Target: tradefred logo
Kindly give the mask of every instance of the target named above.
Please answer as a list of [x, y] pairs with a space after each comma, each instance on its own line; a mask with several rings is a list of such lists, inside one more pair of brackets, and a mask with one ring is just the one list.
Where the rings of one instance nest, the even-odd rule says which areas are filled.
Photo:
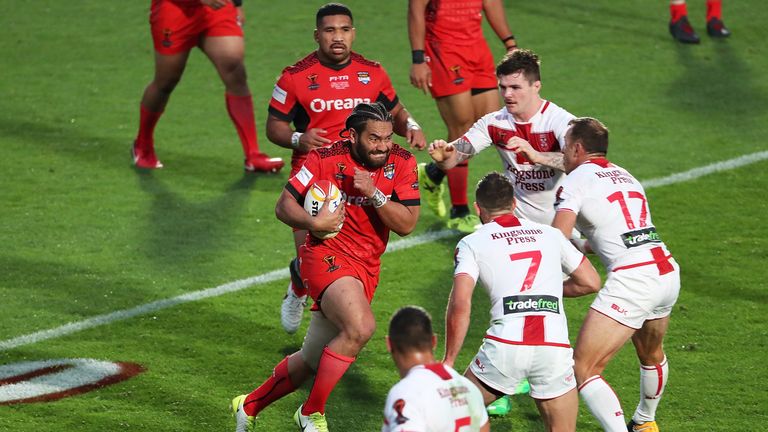
[[144, 371], [143, 367], [134, 363], [105, 361], [92, 359], [76, 358], [22, 362], [4, 365], [0, 366], [0, 405], [51, 401], [84, 393], [126, 380]]
[[621, 235], [621, 238], [627, 249], [649, 243], [660, 243], [661, 241], [659, 234], [657, 232], [655, 227], [651, 227], [643, 229], [628, 232]]
[[560, 313], [560, 306], [558, 297], [547, 295], [521, 295], [517, 296], [508, 296], [503, 298], [503, 302], [504, 314], [510, 314], [534, 312], [539, 312]]

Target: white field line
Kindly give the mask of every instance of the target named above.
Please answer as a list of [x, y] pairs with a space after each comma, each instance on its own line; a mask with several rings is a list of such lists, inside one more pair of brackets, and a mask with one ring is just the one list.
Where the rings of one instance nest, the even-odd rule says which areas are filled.
[[[96, 316], [83, 320], [5, 340], [0, 342], [0, 351], [6, 351], [15, 348], [63, 336], [84, 330], [186, 303], [214, 297], [279, 280], [289, 278], [288, 269], [284, 268], [248, 278], [162, 300], [141, 305], [134, 307]], [[730, 170], [768, 159], [768, 151], [761, 151], [724, 161], [711, 164], [661, 178], [657, 178], [642, 182], [643, 186], [647, 189], [689, 181], [716, 172]], [[395, 252], [455, 235], [455, 231], [441, 230], [422, 234], [401, 240], [394, 241], [389, 244], [386, 252]]]

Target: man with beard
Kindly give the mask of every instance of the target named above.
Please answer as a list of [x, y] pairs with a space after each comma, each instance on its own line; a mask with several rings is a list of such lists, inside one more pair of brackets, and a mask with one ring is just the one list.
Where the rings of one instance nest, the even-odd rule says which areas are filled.
[[[255, 416], [272, 402], [292, 392], [313, 374], [317, 374], [308, 398], [295, 413], [294, 419], [303, 431], [327, 431], [325, 404], [332, 390], [375, 331], [375, 321], [370, 304], [378, 283], [381, 255], [385, 252], [390, 230], [404, 237], [415, 228], [419, 213], [419, 197], [416, 160], [411, 153], [392, 142], [393, 118], [384, 105], [377, 103], [359, 103], [347, 119], [342, 133], [346, 139], [310, 153], [300, 171], [289, 180], [276, 206], [276, 217], [291, 227], [312, 231], [339, 231], [335, 237], [323, 241], [308, 235], [299, 252], [303, 281], [314, 301], [312, 317], [301, 349], [280, 362], [266, 381], [252, 393], [234, 398], [232, 404], [237, 423], [237, 431], [250, 431]], [[346, 204], [332, 214], [324, 206], [314, 218], [304, 210], [302, 203], [309, 188], [318, 180], [328, 180], [337, 185], [346, 199]]]
[[[395, 133], [406, 138], [407, 143], [416, 149], [423, 149], [427, 142], [419, 126], [399, 101], [398, 97], [384, 68], [377, 62], [372, 61], [351, 50], [355, 37], [352, 13], [347, 6], [337, 3], [330, 3], [323, 6], [317, 11], [314, 38], [319, 48], [291, 66], [286, 67], [275, 85], [270, 103], [266, 129], [268, 138], [273, 142], [283, 147], [293, 149], [291, 177], [297, 174], [312, 149], [326, 147], [339, 138], [347, 118], [358, 103], [380, 102], [393, 117]], [[307, 292], [302, 285], [297, 262], [295, 258], [290, 264], [291, 280], [281, 308], [281, 324], [288, 333], [296, 332], [301, 323]], [[294, 237], [297, 253], [307, 234], [306, 230], [294, 228]]]

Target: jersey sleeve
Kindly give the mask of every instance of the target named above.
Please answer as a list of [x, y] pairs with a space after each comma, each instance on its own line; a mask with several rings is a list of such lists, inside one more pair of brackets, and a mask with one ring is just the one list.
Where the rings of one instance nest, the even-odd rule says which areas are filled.
[[559, 240], [561, 256], [561, 268], [564, 273], [570, 275], [579, 266], [585, 257], [561, 232], [557, 232], [556, 235]]
[[384, 420], [382, 428], [382, 432], [390, 432], [423, 431], [427, 430], [427, 425], [421, 415], [418, 406], [418, 395], [409, 395], [405, 392], [400, 390], [400, 386], [397, 385], [390, 390], [388, 395], [384, 410]]
[[478, 153], [484, 149], [490, 146], [493, 142], [492, 138], [488, 129], [489, 119], [496, 113], [490, 113], [477, 120], [473, 125], [463, 136], [471, 145], [474, 149], [474, 153]]
[[557, 191], [555, 197], [555, 202], [554, 206], [556, 211], [570, 211], [578, 214], [581, 209], [583, 199], [583, 195], [580, 190], [584, 178], [573, 172], [566, 177]]
[[306, 193], [308, 188], [320, 178], [321, 170], [320, 157], [318, 152], [313, 150], [309, 154], [302, 167], [294, 176], [289, 179], [285, 187], [286, 190], [294, 196], [299, 203], [303, 203]]
[[377, 101], [382, 103], [389, 112], [396, 107], [399, 102], [399, 99], [388, 75], [385, 69], [380, 66], [381, 78], [381, 86], [379, 94], [377, 96]]
[[396, 173], [395, 182], [392, 195], [390, 199], [406, 206], [420, 206], [420, 199], [417, 168], [415, 157], [411, 157], [402, 161], [403, 169], [398, 169]]
[[465, 274], [469, 276], [474, 280], [477, 281], [479, 277], [480, 269], [474, 252], [467, 241], [466, 237], [458, 243], [458, 244], [455, 250], [454, 277], [458, 276], [460, 274]]
[[557, 140], [560, 145], [560, 152], [564, 151], [565, 145], [565, 136], [567, 131], [569, 127], [568, 123], [576, 117], [567, 111], [561, 108], [557, 120], [553, 126], [552, 130], [554, 131]]
[[285, 70], [278, 80], [274, 87], [271, 99], [269, 105], [269, 113], [282, 120], [289, 122], [293, 121], [297, 110], [298, 102], [291, 74]]

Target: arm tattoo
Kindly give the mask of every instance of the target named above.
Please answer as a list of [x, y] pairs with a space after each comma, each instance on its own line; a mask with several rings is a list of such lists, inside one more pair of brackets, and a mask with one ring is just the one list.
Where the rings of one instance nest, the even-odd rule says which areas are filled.
[[475, 150], [469, 141], [462, 137], [455, 141], [453, 144], [454, 147], [457, 152], [458, 163], [468, 159], [475, 154]]
[[542, 165], [562, 171], [565, 171], [564, 164], [564, 154], [560, 152], [543, 152], [539, 154], [541, 159], [539, 162]]

